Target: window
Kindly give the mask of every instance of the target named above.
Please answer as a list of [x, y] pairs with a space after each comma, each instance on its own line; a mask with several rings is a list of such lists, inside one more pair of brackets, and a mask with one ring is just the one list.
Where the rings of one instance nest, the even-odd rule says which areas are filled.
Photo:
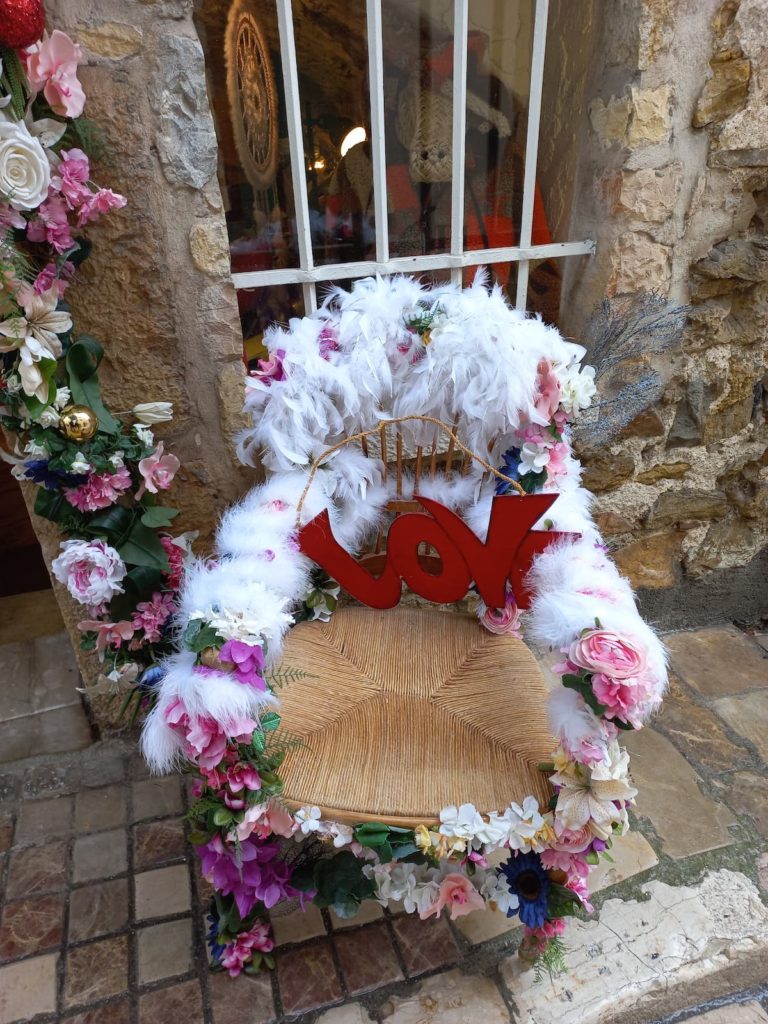
[[[261, 355], [261, 334], [268, 324], [313, 311], [329, 281], [345, 287], [356, 277], [403, 272], [466, 282], [480, 265], [488, 266], [518, 306], [536, 310], [552, 321], [558, 317], [560, 259], [593, 252], [591, 241], [554, 241], [537, 167], [550, 0], [198, 0], [197, 22], [206, 52], [210, 91], [220, 147], [220, 172], [231, 245], [233, 279], [237, 289], [248, 358]], [[583, 0], [553, 0], [556, 20], [583, 17], [590, 5]], [[563, 162], [563, 145], [546, 147]], [[559, 84], [561, 122], [564, 91]]]

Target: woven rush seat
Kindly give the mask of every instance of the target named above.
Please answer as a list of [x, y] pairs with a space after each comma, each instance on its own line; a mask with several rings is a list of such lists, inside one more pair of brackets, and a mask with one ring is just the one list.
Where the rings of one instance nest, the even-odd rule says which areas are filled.
[[471, 801], [481, 812], [499, 811], [531, 794], [544, 806], [552, 793], [537, 764], [551, 758], [552, 737], [546, 710], [547, 686], [530, 650], [518, 638], [487, 633], [474, 616], [435, 609], [401, 606], [385, 612], [361, 607], [341, 607], [327, 623], [305, 622], [292, 629], [286, 639], [282, 666], [306, 674], [287, 683], [280, 691], [282, 726], [305, 744], [289, 751], [282, 767], [286, 803], [293, 809], [306, 805], [320, 806], [324, 818], [350, 824], [374, 821], [409, 827], [436, 824], [441, 807]]

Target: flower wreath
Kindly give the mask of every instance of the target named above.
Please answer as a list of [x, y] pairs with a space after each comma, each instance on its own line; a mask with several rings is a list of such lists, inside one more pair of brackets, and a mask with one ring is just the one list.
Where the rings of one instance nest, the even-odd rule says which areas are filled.
[[0, 451], [17, 479], [38, 485], [34, 512], [56, 524], [66, 537], [50, 569], [87, 612], [80, 624], [83, 648], [97, 652], [103, 671], [89, 693], [123, 697], [123, 709], [135, 715], [150, 702], [159, 659], [173, 648], [169, 628], [190, 536], [172, 537], [167, 530], [178, 511], [158, 503], [158, 494], [171, 485], [180, 461], [153, 438], [152, 425], [171, 420], [170, 402], [144, 402], [125, 413], [111, 414], [102, 399], [97, 375], [103, 349], [93, 337], [73, 334], [73, 322], [65, 295], [90, 248], [83, 229], [101, 216], [126, 204], [124, 197], [91, 181], [91, 158], [101, 157], [104, 147], [98, 129], [82, 114], [86, 98], [77, 75], [81, 49], [62, 31], [43, 34], [43, 4], [2, 5], [0, 32], [0, 423], [13, 443], [13, 453]]
[[[658, 705], [666, 682], [664, 648], [637, 612], [631, 589], [610, 560], [589, 512], [591, 496], [580, 486], [580, 466], [571, 451], [569, 421], [589, 405], [595, 390], [593, 369], [580, 366], [585, 349], [562, 339], [556, 330], [515, 310], [479, 273], [472, 287], [427, 289], [407, 277], [357, 281], [350, 292], [335, 290], [316, 314], [267, 331], [268, 356], [248, 379], [246, 405], [254, 424], [239, 441], [243, 460], [259, 455], [270, 476], [224, 516], [218, 532], [215, 558], [188, 567], [179, 598], [180, 650], [166, 661], [141, 741], [151, 767], [165, 771], [181, 760], [196, 777], [197, 801], [189, 812], [205, 875], [216, 889], [210, 936], [214, 962], [234, 975], [273, 962], [265, 911], [287, 897], [299, 897], [351, 917], [366, 897], [428, 917], [447, 908], [453, 918], [487, 905], [520, 917], [527, 931], [520, 952], [551, 970], [561, 965], [563, 918], [589, 905], [588, 873], [628, 824], [627, 809], [636, 793], [618, 737], [622, 730], [639, 728]], [[555, 754], [547, 769], [554, 788], [551, 803], [542, 808], [532, 796], [486, 815], [470, 804], [443, 808], [438, 827], [410, 829], [370, 823], [355, 826], [324, 820], [317, 806], [291, 813], [282, 802], [279, 770], [291, 737], [283, 736], [275, 691], [292, 669], [280, 661], [284, 635], [294, 623], [331, 616], [339, 589], [299, 548], [296, 527], [327, 510], [336, 540], [352, 553], [378, 525], [392, 491], [380, 461], [337, 442], [386, 420], [410, 418], [413, 445], [430, 444], [426, 418], [450, 423], [473, 451], [483, 451], [525, 493], [557, 493], [557, 499], [537, 528], [574, 533], [536, 557], [529, 578], [534, 597], [524, 626], [531, 639], [565, 653], [550, 708]], [[418, 494], [439, 499], [484, 539], [493, 495], [512, 489], [471, 466], [466, 475], [421, 482]], [[524, 622], [510, 589], [503, 609], [476, 604], [480, 622], [493, 632], [519, 632]]]

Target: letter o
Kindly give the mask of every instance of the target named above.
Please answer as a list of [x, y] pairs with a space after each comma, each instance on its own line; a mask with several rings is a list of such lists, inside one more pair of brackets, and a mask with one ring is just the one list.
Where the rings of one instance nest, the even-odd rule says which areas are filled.
[[[393, 566], [412, 591], [428, 600], [438, 603], [450, 603], [465, 597], [471, 581], [470, 572], [461, 553], [435, 520], [428, 516], [416, 513], [408, 513], [396, 518], [388, 531], [387, 554]], [[439, 552], [443, 570], [437, 575], [429, 574], [419, 562], [418, 547], [424, 541]]]

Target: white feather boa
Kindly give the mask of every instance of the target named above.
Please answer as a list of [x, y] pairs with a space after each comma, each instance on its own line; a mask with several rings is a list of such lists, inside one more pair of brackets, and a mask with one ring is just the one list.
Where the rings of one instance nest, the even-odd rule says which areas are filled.
[[[537, 367], [546, 359], [561, 377], [577, 373], [585, 349], [562, 339], [556, 330], [509, 307], [498, 287], [488, 293], [482, 274], [468, 290], [445, 286], [428, 291], [408, 277], [357, 281], [351, 292], [335, 291], [317, 314], [269, 330], [264, 341], [281, 362], [279, 374], [249, 378], [246, 405], [254, 424], [240, 439], [239, 450], [245, 462], [260, 457], [271, 477], [225, 514], [218, 530], [214, 560], [193, 564], [184, 580], [177, 620], [181, 630], [194, 618], [225, 617], [231, 636], [265, 642], [268, 664], [279, 659], [285, 634], [307, 589], [312, 565], [296, 546], [297, 505], [307, 483], [309, 466], [326, 448], [385, 419], [424, 414], [452, 424], [465, 444], [498, 464], [504, 451], [520, 441], [516, 431], [522, 424], [546, 424], [536, 407]], [[591, 495], [581, 487], [579, 462], [568, 453], [563, 474], [544, 488], [559, 493], [546, 518], [555, 530], [580, 534], [576, 541], [554, 544], [536, 559], [530, 574], [534, 598], [526, 627], [532, 640], [556, 649], [566, 648], [583, 631], [597, 622], [641, 646], [653, 677], [653, 704], [659, 701], [666, 682], [665, 652], [657, 636], [638, 614], [630, 586], [608, 558], [590, 513]], [[152, 768], [164, 772], [184, 754], [178, 736], [166, 723], [166, 710], [180, 698], [190, 715], [212, 719], [224, 728], [239, 717], [257, 714], [273, 697], [241, 685], [225, 673], [203, 678], [193, 671], [194, 656], [184, 650], [167, 661], [155, 706], [145, 726], [141, 745]], [[385, 483], [381, 463], [347, 447], [334, 453], [317, 472], [301, 509], [302, 523], [328, 509], [336, 540], [353, 553], [379, 524], [394, 485]], [[420, 491], [459, 512], [481, 539], [485, 537], [494, 485], [474, 466], [468, 476], [420, 483]], [[551, 700], [554, 736], [573, 747], [601, 736], [601, 723], [574, 691], [558, 689]], [[405, 324], [420, 302], [438, 310], [427, 346]], [[407, 444], [432, 444], [433, 425], [402, 425]], [[322, 354], [321, 335], [331, 324], [335, 346]], [[404, 478], [405, 496], [413, 492], [413, 479]]]

